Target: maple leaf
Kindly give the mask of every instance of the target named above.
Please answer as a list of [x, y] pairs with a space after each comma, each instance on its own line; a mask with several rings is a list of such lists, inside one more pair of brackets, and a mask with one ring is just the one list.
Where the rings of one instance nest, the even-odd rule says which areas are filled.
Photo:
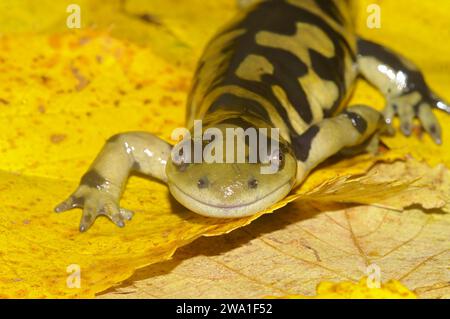
[[[365, 155], [328, 162], [313, 173], [298, 191], [266, 211], [252, 217], [230, 221], [205, 218], [190, 212], [171, 199], [166, 186], [136, 177], [131, 178], [122, 203], [138, 213], [125, 229], [118, 229], [105, 219], [99, 219], [87, 234], [78, 234], [78, 213], [58, 215], [52, 213], [51, 208], [71, 191], [107, 137], [122, 131], [141, 130], [149, 131], [168, 140], [173, 129], [183, 125], [184, 107], [193, 69], [203, 46], [219, 26], [236, 11], [233, 0], [208, 1], [192, 0], [187, 7], [174, 0], [159, 2], [128, 1], [123, 9], [118, 1], [80, 1], [86, 27], [94, 24], [98, 27], [68, 32], [65, 25], [65, 0], [55, 9], [53, 1], [44, 0], [34, 7], [32, 1], [0, 2], [0, 109], [0, 201], [0, 297], [91, 297], [130, 277], [137, 269], [169, 259], [177, 249], [200, 237], [222, 235], [249, 224], [254, 220], [298, 198], [299, 202], [223, 238], [232, 238], [262, 225], [265, 233], [276, 232], [280, 222], [287, 228], [301, 221], [307, 226], [321, 230], [316, 236], [337, 236], [342, 249], [354, 246], [347, 258], [337, 259], [339, 251], [331, 253], [325, 243], [316, 249], [319, 257], [327, 260], [329, 272], [319, 271], [310, 265], [300, 280], [294, 272], [299, 269], [290, 259], [282, 260], [277, 274], [286, 276], [274, 290], [258, 288], [266, 280], [262, 273], [256, 279], [255, 286], [237, 287], [235, 296], [287, 295], [292, 294], [313, 295], [316, 283], [327, 280], [358, 280], [365, 272], [351, 267], [347, 273], [343, 268], [355, 258], [361, 267], [375, 259], [388, 279], [397, 279], [421, 296], [443, 296], [447, 293], [442, 265], [448, 265], [447, 252], [437, 250], [448, 244], [448, 215], [436, 214], [426, 215], [421, 208], [448, 211], [448, 182], [446, 167], [440, 166], [432, 170], [422, 164], [410, 162], [404, 167], [396, 161], [410, 154], [431, 164], [443, 163], [448, 165], [449, 127], [444, 125], [444, 145], [440, 148], [431, 146], [427, 137], [419, 143], [417, 138], [383, 138], [391, 150], [377, 156]], [[414, 7], [399, 1], [385, 5], [386, 41], [392, 37], [401, 52], [411, 50], [412, 34], [397, 34], [392, 23], [402, 6], [412, 7], [410, 12], [436, 15], [433, 24], [417, 33], [424, 46], [435, 48], [440, 57], [448, 57], [450, 47], [432, 42], [428, 36], [449, 20], [427, 4], [419, 2]], [[435, 66], [448, 66], [448, 62], [430, 58], [429, 51], [413, 50], [411, 56], [420, 66], [440, 93], [449, 82], [447, 73]], [[383, 102], [380, 95], [360, 81], [352, 103], [363, 102], [381, 108]], [[67, 286], [68, 271], [71, 265], [78, 265], [82, 273], [81, 289], [72, 289]], [[394, 273], [397, 258], [406, 260], [403, 266], [413, 266], [415, 261], [428, 260], [409, 273]], [[340, 209], [329, 202], [375, 204], [326, 213], [327, 209]], [[232, 259], [231, 255], [225, 266], [239, 265], [241, 273], [251, 268], [251, 260]], [[394, 240], [377, 242], [375, 235], [392, 237], [399, 223], [406, 225]], [[397, 247], [409, 247], [409, 238], [419, 239], [421, 251], [404, 251]], [[292, 232], [283, 240], [301, 243], [306, 235]], [[379, 224], [389, 228], [384, 232], [370, 226], [381, 214], [387, 218]], [[305, 266], [316, 258], [313, 250], [304, 248]], [[328, 215], [344, 222], [343, 227], [330, 228]], [[359, 30], [370, 38], [380, 38], [379, 34], [365, 30], [360, 21]], [[203, 238], [199, 242], [210, 242], [212, 249], [221, 250], [213, 244], [223, 239]], [[255, 229], [255, 241], [262, 240], [264, 235]], [[292, 275], [301, 286], [288, 285]], [[391, 166], [374, 166], [376, 162], [396, 163]], [[381, 178], [375, 169], [392, 173]], [[165, 271], [169, 276], [172, 263], [167, 261]], [[413, 208], [405, 213], [396, 211], [408, 206]], [[441, 8], [449, 8], [449, 3], [440, 0]], [[362, 254], [372, 250], [380, 254], [374, 256]], [[353, 232], [358, 238], [352, 242], [352, 231], [356, 227], [361, 229]], [[388, 249], [402, 252], [400, 258]], [[191, 248], [195, 260], [196, 242]], [[392, 260], [377, 257], [387, 254]], [[421, 190], [421, 196], [411, 192]], [[362, 251], [354, 250], [358, 243]]]

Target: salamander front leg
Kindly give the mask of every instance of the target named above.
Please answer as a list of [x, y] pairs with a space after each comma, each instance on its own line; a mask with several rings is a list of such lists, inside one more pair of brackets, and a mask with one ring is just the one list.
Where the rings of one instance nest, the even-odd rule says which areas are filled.
[[136, 171], [166, 182], [165, 167], [171, 151], [170, 145], [152, 134], [141, 132], [134, 132], [115, 135], [109, 139], [89, 169], [83, 176], [78, 187], [73, 194], [55, 208], [57, 213], [76, 208], [82, 208], [83, 212], [79, 228], [81, 232], [86, 231], [94, 222], [97, 217], [101, 215], [106, 216], [119, 227], [124, 227], [124, 220], [130, 220], [133, 213], [119, 206], [120, 198], [129, 175], [131, 171]]
[[398, 115], [401, 125], [401, 131], [407, 136], [411, 135], [414, 118], [417, 118], [426, 132], [430, 135], [437, 144], [441, 144], [441, 127], [435, 115], [433, 114], [432, 109], [439, 109], [450, 114], [450, 106], [432, 92], [426, 83], [422, 74], [414, 64], [393, 51], [375, 43], [363, 39], [359, 39], [358, 44], [358, 65], [360, 71], [363, 76], [383, 93], [386, 99], [386, 106], [384, 111], [384, 115], [387, 123], [391, 124], [394, 116]]
[[336, 154], [345, 149], [350, 148], [357, 147], [365, 144], [370, 145], [376, 142], [377, 135], [385, 128], [384, 118], [379, 112], [370, 107], [363, 105], [358, 105], [349, 108], [344, 112], [335, 117], [325, 119], [317, 124], [312, 126], [303, 134], [292, 140], [292, 143], [297, 160], [297, 184], [301, 183], [310, 171], [319, 164], [331, 156]]

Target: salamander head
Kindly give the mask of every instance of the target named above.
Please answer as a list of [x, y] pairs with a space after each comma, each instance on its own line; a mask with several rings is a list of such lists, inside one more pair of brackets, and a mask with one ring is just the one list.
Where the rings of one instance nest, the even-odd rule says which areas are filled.
[[[210, 217], [223, 218], [236, 218], [252, 215], [269, 207], [285, 197], [290, 191], [294, 185], [297, 167], [296, 161], [288, 143], [280, 138], [275, 139], [267, 138], [265, 162], [260, 155], [256, 162], [250, 154], [258, 154], [259, 149], [259, 143], [242, 142], [245, 146], [245, 161], [240, 161], [238, 155], [238, 142], [231, 151], [235, 161], [226, 161], [227, 151], [225, 134], [222, 139], [222, 144], [213, 144], [220, 140], [217, 136], [208, 144], [202, 143], [200, 155], [211, 154], [216, 155], [219, 148], [223, 150], [222, 161], [208, 159], [204, 156], [204, 160], [200, 163], [194, 160], [195, 140], [191, 139], [185, 140], [175, 146], [172, 155], [166, 167], [169, 188], [172, 194], [182, 205], [199, 214]], [[190, 159], [186, 154], [186, 150], [183, 146], [188, 145], [192, 147]], [[213, 145], [218, 146], [214, 152], [208, 152], [213, 149]], [[225, 128], [221, 127], [221, 132], [225, 132]]]

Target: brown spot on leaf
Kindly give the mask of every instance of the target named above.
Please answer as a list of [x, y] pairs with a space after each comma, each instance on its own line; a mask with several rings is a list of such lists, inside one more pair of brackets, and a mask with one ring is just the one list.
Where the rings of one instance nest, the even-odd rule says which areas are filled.
[[147, 23], [159, 26], [163, 25], [162, 24], [158, 17], [157, 17], [154, 15], [147, 13], [137, 16], [143, 21]]
[[72, 67], [71, 70], [72, 73], [77, 80], [78, 80], [78, 84], [76, 85], [76, 89], [77, 91], [81, 91], [83, 89], [89, 84], [89, 80], [86, 79], [76, 67]]
[[161, 107], [162, 106], [176, 106], [180, 105], [181, 102], [172, 98], [173, 97], [167, 96], [163, 96], [160, 100]]
[[42, 114], [45, 114], [46, 110], [44, 105], [43, 104], [39, 104], [38, 107], [38, 112]]
[[40, 79], [42, 83], [42, 84], [46, 85], [49, 84], [50, 80], [51, 80], [48, 76], [42, 75], [40, 78]]
[[50, 137], [50, 141], [54, 144], [58, 144], [64, 141], [67, 137], [65, 134], [52, 134]]

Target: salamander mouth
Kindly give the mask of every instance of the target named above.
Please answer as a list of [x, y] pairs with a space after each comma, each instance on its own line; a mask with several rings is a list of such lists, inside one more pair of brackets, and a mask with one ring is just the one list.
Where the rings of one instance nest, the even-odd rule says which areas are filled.
[[285, 197], [290, 191], [292, 187], [291, 181], [288, 181], [264, 196], [258, 198], [253, 201], [240, 204], [226, 205], [219, 205], [206, 202], [193, 197], [174, 184], [169, 183], [169, 187], [172, 194], [177, 200], [180, 203], [187, 208], [198, 214], [209, 217], [222, 218], [239, 218], [253, 215], [269, 207]]

